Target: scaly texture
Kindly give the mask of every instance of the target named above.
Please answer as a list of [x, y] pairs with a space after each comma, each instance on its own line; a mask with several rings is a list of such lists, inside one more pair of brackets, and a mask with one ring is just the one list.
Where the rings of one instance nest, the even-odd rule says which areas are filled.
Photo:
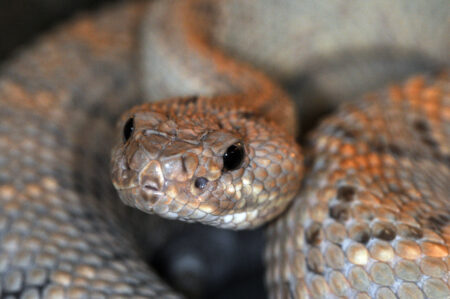
[[355, 298], [448, 298], [450, 226], [450, 166], [450, 79], [446, 75], [432, 81], [419, 77], [412, 78], [404, 84], [368, 96], [357, 104], [344, 107], [334, 116], [325, 120], [309, 139], [307, 159], [309, 166], [302, 190], [287, 213], [269, 227], [266, 260], [269, 267], [267, 278], [269, 289], [274, 298], [294, 297], [334, 298], [343, 297]]
[[[432, 69], [439, 70], [450, 62], [450, 41], [448, 37], [450, 9], [447, 0], [420, 1], [402, 0], [393, 2], [388, 0], [364, 1], [265, 0], [191, 1], [179, 4], [172, 0], [164, 1], [155, 1], [143, 28], [144, 35], [142, 52], [144, 89], [150, 99], [155, 100], [176, 96], [221, 94], [236, 90], [241, 86], [247, 87], [256, 77], [242, 71], [242, 66], [249, 63], [298, 92], [302, 100], [297, 114], [302, 118], [312, 119], [312, 113], [362, 95], [366, 92], [406, 78], [412, 74]], [[223, 56], [224, 52], [231, 55], [232, 61]], [[229, 72], [231, 67], [238, 71]], [[216, 46], [212, 52], [211, 43]]]
[[[113, 181], [124, 202], [149, 213], [155, 213], [167, 218], [201, 222], [221, 227], [238, 229], [257, 226], [276, 217], [289, 200], [294, 200], [293, 206], [270, 227], [267, 255], [269, 289], [273, 297], [311, 297], [324, 298], [344, 296], [359, 298], [369, 297], [410, 296], [417, 298], [444, 298], [448, 296], [448, 263], [449, 165], [449, 82], [446, 76], [426, 82], [421, 78], [412, 79], [404, 86], [372, 95], [352, 106], [346, 107], [329, 119], [312, 135], [306, 159], [307, 173], [299, 195], [295, 198], [290, 196], [300, 184], [292, 184], [292, 179], [300, 177], [300, 154], [289, 140], [284, 141], [289, 124], [258, 107], [269, 107], [266, 101], [286, 100], [284, 93], [270, 90], [276, 87], [268, 78], [244, 63], [239, 64], [216, 47], [208, 21], [220, 27], [220, 11], [228, 8], [203, 1], [160, 1], [151, 6], [144, 29], [146, 86], [150, 98], [196, 94], [206, 95], [211, 98], [189, 97], [135, 107], [124, 115], [118, 126], [121, 138], [113, 152]], [[236, 143], [243, 147], [242, 153], [233, 169], [227, 166], [228, 152]], [[396, 46], [402, 48], [401, 36]], [[289, 192], [279, 192], [283, 188], [288, 188]]]
[[[118, 126], [120, 139], [112, 154], [112, 178], [122, 200], [126, 203], [147, 212], [153, 212], [167, 218], [188, 221], [194, 221], [226, 228], [240, 229], [258, 226], [283, 212], [300, 187], [303, 165], [300, 151], [293, 138], [277, 125], [258, 116], [257, 111], [250, 110], [234, 97], [213, 99], [192, 97], [193, 98], [168, 100], [161, 103], [147, 104], [135, 107], [124, 115]], [[223, 154], [233, 147], [237, 150], [242, 150], [242, 155], [231, 170], [224, 161]], [[123, 140], [122, 127], [126, 131], [131, 123], [133, 127], [131, 135]]]
[[112, 137], [111, 128], [118, 112], [138, 98], [135, 75], [136, 32], [142, 3], [105, 10], [100, 14], [80, 18], [41, 40], [1, 70], [0, 79], [0, 200], [0, 293], [2, 298], [37, 298], [41, 297], [54, 298], [91, 296], [97, 298], [118, 296], [157, 297], [176, 297], [148, 268], [140, 258], [134, 244], [117, 221], [118, 217], [114, 204], [116, 195], [109, 181], [108, 163]]
[[[127, 226], [109, 182], [107, 166], [109, 148], [112, 143], [111, 125], [122, 109], [138, 101], [137, 81], [143, 81], [148, 98], [194, 94], [217, 95], [222, 93], [244, 107], [229, 106], [236, 115], [243, 108], [242, 125], [263, 126], [266, 135], [270, 130], [268, 126], [277, 121], [279, 132], [294, 132], [294, 114], [284, 92], [260, 72], [209, 47], [211, 41], [222, 42], [219, 25], [223, 24], [227, 9], [210, 3], [191, 8], [190, 1], [178, 1], [178, 8], [170, 1], [158, 1], [148, 15], [159, 9], [165, 18], [147, 17], [144, 24], [143, 58], [145, 65], [140, 66], [146, 77], [139, 79], [135, 59], [138, 27], [144, 10], [143, 4], [130, 3], [79, 19], [41, 40], [1, 69], [0, 78], [1, 123], [0, 130], [1, 167], [0, 182], [0, 266], [2, 296], [53, 297], [111, 296], [175, 297], [143, 263], [133, 242], [124, 232]], [[444, 79], [434, 87], [422, 90], [420, 82], [392, 92], [392, 103], [383, 95], [386, 107], [369, 100], [345, 110], [324, 124], [314, 136], [306, 159], [309, 164], [304, 187], [290, 210], [279, 218], [270, 231], [268, 284], [273, 296], [327, 296], [328, 292], [351, 296], [410, 296], [444, 297], [448, 294], [448, 185], [448, 85]], [[418, 56], [442, 65], [448, 62], [448, 4], [437, 1], [403, 1], [408, 8], [386, 6], [384, 2], [370, 1], [380, 6], [360, 8], [394, 19], [386, 26], [376, 18], [366, 24], [381, 24], [381, 36], [399, 28], [391, 42], [406, 50], [418, 50]], [[223, 163], [218, 158], [230, 140], [221, 138], [216, 154], [212, 144], [202, 142], [198, 165], [212, 181]], [[284, 169], [262, 169], [271, 160], [262, 162], [250, 188], [254, 192], [259, 182], [266, 193]], [[367, 72], [382, 78], [391, 71], [390, 65], [376, 64]], [[338, 55], [343, 50], [324, 38], [319, 48], [330, 49], [326, 56]], [[309, 41], [294, 51], [280, 51], [281, 43], [262, 37], [278, 52], [307, 52]], [[372, 32], [359, 38], [370, 37], [369, 50], [386, 44]], [[204, 123], [188, 113], [189, 118], [172, 123], [194, 126]], [[417, 19], [425, 20], [428, 30], [423, 34], [412, 26], [399, 24], [416, 24]], [[156, 126], [157, 135], [173, 138], [170, 126]], [[361, 11], [343, 4], [332, 9], [349, 13]], [[179, 173], [180, 165], [177, 157], [167, 174]], [[259, 13], [255, 6], [251, 10], [262, 16], [273, 9], [264, 5]], [[326, 89], [328, 94], [339, 93], [344, 84], [338, 83], [337, 89]], [[234, 188], [240, 184], [232, 174], [243, 170], [230, 170]], [[231, 117], [223, 121], [227, 130], [236, 119]], [[276, 28], [275, 35], [297, 40]], [[255, 53], [271, 47], [250, 45]], [[196, 102], [209, 109], [212, 105], [201, 98]], [[299, 12], [284, 5], [289, 13], [283, 20]], [[144, 115], [142, 124], [152, 124], [155, 120]], [[314, 76], [315, 70], [324, 68], [315, 66], [305, 72]], [[395, 57], [403, 57], [404, 52], [394, 48]], [[250, 120], [249, 108], [259, 112]], [[185, 164], [187, 176], [195, 168]], [[314, 2], [303, 2], [302, 12]], [[158, 186], [153, 182], [147, 186], [153, 192]], [[409, 42], [401, 42], [401, 37], [413, 36]], [[353, 18], [336, 16], [336, 22]], [[323, 83], [340, 82], [324, 77]], [[133, 163], [133, 151], [125, 152]], [[159, 169], [150, 174], [162, 178]], [[418, 142], [406, 136], [420, 136]], [[291, 186], [299, 186], [300, 180], [291, 182]], [[144, 163], [153, 158], [140, 156]], [[289, 162], [286, 167], [301, 169]], [[229, 95], [237, 92], [245, 95], [240, 97]], [[168, 117], [181, 117], [171, 111]], [[198, 105], [192, 105], [190, 109], [197, 112]], [[175, 199], [172, 208], [180, 207]], [[414, 16], [415, 11], [427, 17]], [[304, 60], [315, 60], [313, 54]], [[286, 58], [285, 63], [297, 67]], [[361, 80], [369, 83], [369, 75]], [[259, 219], [249, 225], [261, 224]], [[309, 26], [317, 27], [314, 19]], [[358, 154], [347, 156], [353, 150]]]

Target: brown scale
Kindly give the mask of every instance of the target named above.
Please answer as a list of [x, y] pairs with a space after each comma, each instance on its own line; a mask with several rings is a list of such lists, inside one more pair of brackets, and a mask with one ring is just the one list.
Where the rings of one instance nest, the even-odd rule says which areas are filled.
[[136, 31], [143, 4], [135, 3], [128, 6], [117, 6], [89, 16], [81, 16], [37, 41], [1, 68], [0, 75], [0, 168], [0, 231], [1, 297], [50, 298], [124, 296], [162, 296], [172, 298], [178, 298], [148, 267], [141, 263], [137, 251], [122, 226], [116, 223], [120, 213], [111, 200], [116, 194], [109, 182], [107, 153], [111, 145], [111, 120], [117, 117], [118, 109], [124, 109], [136, 98], [135, 69], [132, 62]]
[[[360, 298], [366, 297], [387, 298], [448, 298], [448, 271], [449, 245], [447, 216], [450, 212], [448, 202], [448, 184], [439, 182], [450, 180], [450, 170], [444, 161], [435, 158], [447, 150], [449, 137], [448, 122], [434, 122], [436, 126], [429, 125], [438, 114], [443, 115], [450, 105], [448, 96], [449, 82], [447, 74], [435, 81], [416, 77], [399, 86], [372, 95], [362, 103], [343, 108], [337, 115], [326, 120], [311, 137], [311, 145], [307, 151], [314, 170], [306, 174], [305, 189], [301, 191], [288, 213], [269, 228], [269, 246], [266, 253], [266, 259], [269, 265], [268, 281], [274, 297], [285, 297], [286, 293], [323, 298], [342, 296]], [[305, 242], [297, 242], [296, 251], [304, 260], [300, 268], [293, 266], [297, 262], [282, 244], [298, 240], [302, 235]], [[424, 143], [421, 139], [439, 135], [445, 141], [430, 149], [430, 142]], [[274, 237], [284, 230], [290, 237], [281, 239]], [[410, 139], [414, 137], [415, 147], [406, 146]], [[391, 134], [390, 128], [395, 127], [397, 134]], [[286, 272], [285, 277], [277, 276], [278, 272]], [[425, 215], [433, 215], [437, 219], [431, 220]], [[376, 146], [367, 147], [375, 139]], [[350, 138], [345, 132], [353, 132]], [[379, 120], [372, 126], [374, 118]], [[279, 263], [287, 257], [288, 261]]]

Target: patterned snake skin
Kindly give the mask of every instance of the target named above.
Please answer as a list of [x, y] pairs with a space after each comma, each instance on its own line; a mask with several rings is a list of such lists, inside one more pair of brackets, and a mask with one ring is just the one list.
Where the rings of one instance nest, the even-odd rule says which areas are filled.
[[[218, 16], [239, 15], [232, 1], [219, 9], [202, 3], [165, 1], [152, 4], [148, 12], [147, 3], [131, 2], [78, 18], [43, 38], [0, 68], [0, 290], [2, 298], [131, 298], [179, 298], [141, 261], [140, 250], [129, 234], [128, 215], [109, 180], [110, 149], [117, 143], [113, 156], [113, 179], [124, 202], [169, 217], [237, 228], [256, 226], [280, 214], [290, 200], [289, 209], [268, 226], [267, 285], [272, 298], [337, 297], [368, 298], [449, 298], [450, 130], [450, 88], [448, 76], [416, 77], [345, 106], [310, 135], [304, 151], [304, 166], [294, 139], [295, 114], [286, 94], [263, 74], [208, 47], [213, 35], [220, 36], [215, 42], [236, 55], [289, 82], [291, 77], [308, 78], [307, 83], [339, 100], [384, 82], [381, 78], [404, 75], [431, 63], [443, 66], [449, 61], [448, 5], [439, 1], [422, 2], [408, 1], [406, 6], [373, 1], [375, 7], [349, 6], [332, 1], [323, 8], [292, 1], [283, 2], [281, 14], [274, 13], [274, 21], [261, 22], [272, 9], [270, 1], [253, 15], [240, 15], [245, 25], [232, 18], [228, 24]], [[314, 15], [319, 12], [338, 18], [336, 11], [358, 24], [357, 12], [378, 11], [367, 23], [383, 23], [374, 36], [366, 32], [352, 41], [341, 43], [310, 32], [287, 32], [267, 47], [258, 44], [275, 24], [294, 25], [283, 15]], [[403, 68], [408, 59], [391, 65], [357, 70], [331, 63], [333, 50], [341, 62], [349, 58], [347, 50], [365, 43], [362, 59], [371, 56], [369, 49], [389, 46], [398, 42], [402, 51], [388, 54], [388, 58], [425, 56], [416, 66]], [[134, 107], [119, 120], [119, 134], [112, 128], [121, 113], [144, 98], [151, 100], [188, 95], [186, 99]], [[253, 31], [256, 37], [250, 41], [246, 29], [227, 40], [231, 27], [254, 28], [253, 22], [266, 24]], [[259, 57], [250, 57], [245, 49], [254, 47], [268, 50]], [[225, 162], [223, 155], [233, 145], [230, 155], [244, 158]], [[301, 41], [288, 49], [284, 39]], [[292, 27], [312, 29], [307, 21]], [[419, 10], [421, 22], [409, 22]], [[335, 34], [326, 25], [330, 16], [321, 30]], [[367, 41], [371, 35], [382, 46]], [[248, 36], [242, 51], [236, 48]], [[210, 95], [221, 95], [215, 100], [206, 100]], [[409, 34], [416, 25], [419, 35]], [[281, 55], [273, 49], [285, 49]], [[277, 16], [286, 22], [275, 22]], [[342, 73], [350, 82], [344, 83]]]
[[269, 247], [265, 253], [269, 269], [267, 279], [274, 295], [285, 297], [303, 298], [309, 295], [320, 298], [327, 298], [340, 296], [359, 298], [440, 298], [450, 297], [448, 286], [450, 191], [449, 147], [450, 135], [450, 80], [445, 74], [443, 79], [430, 82], [421, 77], [412, 78], [404, 84], [369, 96], [359, 104], [344, 107], [334, 116], [324, 121], [310, 139], [308, 159], [309, 170], [300, 193], [287, 213], [269, 228]]

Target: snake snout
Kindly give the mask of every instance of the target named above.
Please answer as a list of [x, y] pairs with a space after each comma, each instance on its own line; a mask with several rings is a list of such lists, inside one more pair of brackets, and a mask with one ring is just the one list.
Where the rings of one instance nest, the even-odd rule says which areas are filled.
[[165, 181], [161, 166], [159, 162], [155, 160], [152, 160], [140, 171], [139, 176], [139, 184], [142, 190], [143, 196], [151, 201], [155, 201], [163, 195], [163, 190]]

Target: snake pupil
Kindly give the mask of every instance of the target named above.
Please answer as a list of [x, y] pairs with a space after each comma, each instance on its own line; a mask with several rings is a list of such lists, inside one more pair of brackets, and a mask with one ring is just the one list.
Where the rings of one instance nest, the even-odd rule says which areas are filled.
[[226, 152], [223, 156], [224, 170], [234, 170], [240, 167], [244, 159], [244, 154], [245, 156], [243, 145], [240, 143], [236, 143], [227, 148]]
[[134, 118], [129, 118], [125, 124], [123, 132], [124, 138], [125, 143], [131, 136], [134, 130]]

